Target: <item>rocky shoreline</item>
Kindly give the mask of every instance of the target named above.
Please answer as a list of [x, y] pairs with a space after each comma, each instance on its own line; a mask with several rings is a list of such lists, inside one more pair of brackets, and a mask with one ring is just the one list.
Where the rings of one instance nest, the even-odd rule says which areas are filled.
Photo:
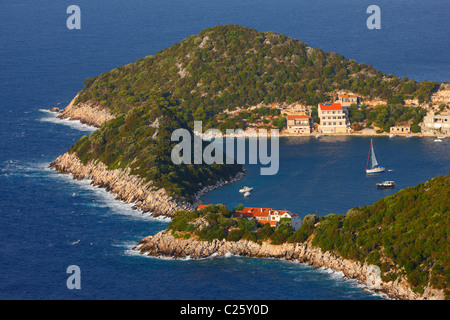
[[141, 178], [135, 175], [131, 175], [129, 169], [122, 169], [108, 170], [106, 166], [100, 162], [96, 163], [90, 162], [85, 165], [81, 162], [75, 154], [67, 152], [59, 157], [51, 163], [49, 167], [55, 169], [61, 173], [72, 174], [74, 179], [80, 180], [91, 179], [91, 184], [105, 189], [109, 192], [116, 195], [116, 200], [120, 200], [130, 204], [132, 203], [144, 213], [151, 213], [151, 215], [156, 217], [161, 216], [171, 217], [177, 210], [194, 210], [193, 205], [179, 201], [169, 196], [164, 189], [156, 189], [150, 182], [146, 182]]
[[78, 96], [78, 94], [70, 103], [57, 117], [60, 119], [78, 120], [82, 123], [90, 126], [99, 127], [105, 122], [110, 120], [115, 117], [107, 108], [90, 104], [81, 103], [77, 105], [73, 104]]
[[280, 245], [272, 245], [266, 242], [259, 244], [251, 241], [243, 240], [233, 242], [222, 240], [215, 240], [211, 242], [176, 238], [169, 231], [161, 231], [155, 235], [144, 238], [133, 249], [142, 254], [158, 257], [170, 257], [176, 259], [202, 259], [212, 257], [220, 257], [228, 255], [234, 255], [248, 257], [283, 259], [308, 264], [316, 268], [324, 268], [343, 273], [345, 277], [356, 280], [370, 291], [386, 295], [389, 299], [408, 300], [444, 300], [443, 292], [427, 287], [423, 295], [414, 292], [403, 278], [401, 281], [382, 281], [376, 267], [345, 259], [327, 252], [323, 252], [320, 248], [316, 248], [307, 243], [287, 243]]
[[[143, 254], [176, 258], [185, 258], [200, 259], [215, 256], [219, 257], [229, 254], [250, 257], [272, 258], [290, 260], [309, 264], [317, 268], [322, 267], [343, 273], [347, 278], [355, 279], [372, 291], [385, 294], [392, 299], [405, 299], [409, 300], [430, 299], [444, 299], [443, 292], [434, 289], [426, 288], [423, 295], [414, 292], [408, 285], [405, 280], [393, 282], [383, 282], [372, 266], [364, 265], [338, 257], [307, 244], [285, 244], [277, 246], [266, 243], [259, 244], [248, 241], [229, 242], [216, 240], [212, 242], [178, 239], [174, 237], [169, 233], [163, 231], [155, 235], [142, 239], [134, 249]], [[51, 163], [49, 167], [65, 174], [72, 174], [74, 179], [80, 180], [89, 179], [92, 185], [104, 188], [109, 192], [116, 195], [116, 200], [132, 203], [144, 213], [149, 213], [155, 217], [162, 216], [171, 218], [177, 210], [193, 211], [200, 202], [200, 197], [212, 190], [237, 181], [246, 174], [241, 172], [229, 181], [219, 181], [213, 186], [206, 186], [195, 195], [193, 204], [179, 201], [169, 196], [164, 189], [159, 189], [135, 175], [131, 175], [129, 169], [120, 169], [110, 170], [101, 162], [96, 163], [90, 162], [84, 165], [74, 153], [66, 152]], [[83, 104], [74, 106], [75, 97], [69, 105], [57, 117], [61, 119], [78, 120], [82, 123], [97, 127], [114, 117], [110, 112], [98, 106]]]
[[74, 179], [81, 180], [91, 180], [91, 184], [105, 189], [109, 192], [116, 195], [116, 200], [120, 200], [130, 204], [134, 204], [134, 208], [138, 208], [144, 213], [148, 213], [155, 217], [163, 216], [171, 218], [175, 212], [179, 210], [194, 211], [201, 202], [200, 197], [210, 191], [235, 182], [244, 176], [244, 172], [240, 172], [233, 178], [229, 180], [220, 180], [214, 185], [205, 187], [195, 195], [193, 204], [186, 202], [180, 201], [168, 195], [165, 189], [157, 188], [150, 182], [146, 182], [141, 178], [135, 175], [130, 174], [130, 169], [120, 169], [108, 170], [106, 165], [101, 162], [95, 163], [92, 161], [85, 165], [79, 160], [77, 156], [73, 153], [66, 152], [51, 163], [48, 167], [66, 174], [72, 174]]
[[[109, 192], [116, 195], [116, 200], [120, 200], [126, 203], [133, 203], [135, 209], [139, 209], [144, 213], [149, 213], [155, 217], [161, 216], [172, 217], [175, 212], [179, 210], [193, 211], [201, 202], [200, 197], [208, 192], [239, 180], [244, 176], [244, 172], [240, 172], [236, 176], [229, 180], [220, 180], [214, 185], [205, 187], [195, 194], [193, 204], [175, 199], [167, 194], [166, 190], [157, 188], [149, 182], [145, 182], [143, 179], [131, 174], [129, 169], [122, 169], [108, 170], [106, 166], [102, 162], [95, 163], [91, 161], [86, 166], [81, 162], [75, 154], [66, 152], [51, 163], [49, 167], [65, 174], [72, 174], [75, 180], [91, 180], [92, 185], [104, 188]], [[70, 103], [56, 118], [63, 119], [78, 120], [82, 123], [90, 126], [99, 127], [105, 122], [115, 118], [106, 108], [88, 104], [74, 104], [78, 94]]]

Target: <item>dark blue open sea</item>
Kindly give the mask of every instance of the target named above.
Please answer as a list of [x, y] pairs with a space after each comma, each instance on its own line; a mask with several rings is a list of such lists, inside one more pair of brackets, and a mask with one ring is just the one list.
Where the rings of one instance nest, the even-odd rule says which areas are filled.
[[[415, 0], [377, 1], [382, 13], [382, 30], [366, 29], [366, 9], [372, 1], [221, 0], [87, 1], [16, 0], [0, 2], [0, 299], [312, 299], [382, 299], [342, 275], [292, 262], [234, 257], [207, 259], [201, 261], [161, 259], [139, 256], [130, 250], [141, 238], [167, 228], [168, 222], [145, 217], [103, 190], [47, 169], [49, 163], [92, 129], [77, 123], [57, 120], [47, 110], [53, 107], [64, 108], [83, 86], [83, 80], [154, 53], [206, 28], [219, 24], [238, 24], [264, 31], [272, 30], [302, 40], [311, 46], [334, 51], [352, 59], [372, 65], [383, 72], [418, 80], [448, 81], [450, 68], [449, 5], [447, 0], [419, 1]], [[374, 184], [382, 178], [396, 180], [398, 190], [450, 172], [450, 140], [438, 144], [427, 138], [375, 138], [374, 142], [380, 162], [391, 170], [380, 177], [368, 177], [363, 173], [370, 139], [353, 137], [333, 138], [318, 139], [282, 139], [280, 169], [276, 176], [260, 176], [257, 166], [247, 166], [247, 176], [237, 183], [214, 191], [204, 197], [204, 203], [219, 202], [231, 206], [240, 203], [291, 210], [303, 216], [310, 213], [343, 213], [355, 206], [368, 205], [394, 191], [378, 191]], [[67, 6], [75, 4], [81, 7], [81, 30], [66, 29]], [[66, 269], [71, 264], [81, 268], [81, 290], [68, 290]], [[236, 190], [245, 185], [254, 186], [251, 197], [244, 200]]]

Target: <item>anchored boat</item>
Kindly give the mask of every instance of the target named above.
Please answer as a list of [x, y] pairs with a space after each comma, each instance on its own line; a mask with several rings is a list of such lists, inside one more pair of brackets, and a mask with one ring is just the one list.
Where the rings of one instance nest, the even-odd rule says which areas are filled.
[[393, 181], [385, 181], [381, 183], [378, 183], [376, 184], [379, 189], [394, 188], [395, 186], [395, 182]]
[[371, 139], [368, 157], [366, 167], [366, 172], [367, 174], [376, 173], [380, 173], [385, 171], [385, 168], [378, 165], [377, 159], [376, 159], [374, 151], [372, 139]]
[[245, 186], [245, 187], [239, 190], [240, 193], [245, 193], [249, 192], [254, 188], [250, 187]]

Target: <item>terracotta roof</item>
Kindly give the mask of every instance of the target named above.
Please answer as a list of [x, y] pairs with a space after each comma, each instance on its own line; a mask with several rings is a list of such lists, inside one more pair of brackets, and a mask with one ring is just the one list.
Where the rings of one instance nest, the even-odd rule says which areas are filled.
[[263, 224], [266, 224], [267, 223], [271, 225], [272, 226], [276, 226], [278, 222], [279, 221], [264, 220], [259, 220], [257, 221]]
[[288, 115], [287, 118], [287, 120], [302, 119], [309, 119], [309, 116], [307, 115]]
[[205, 207], [207, 207], [212, 204], [202, 204], [204, 205], [199, 205], [197, 208], [197, 210], [199, 210]]
[[249, 213], [242, 212], [240, 211], [236, 211], [236, 214], [235, 212], [234, 217], [240, 217], [249, 218], [253, 217], [253, 214]]
[[263, 208], [245, 207], [240, 211], [236, 211], [235, 216], [238, 217], [238, 216], [243, 217], [249, 218], [250, 217], [268, 217], [270, 213], [270, 215], [282, 215], [286, 213], [288, 213], [292, 216], [296, 216], [298, 215], [287, 210], [275, 210], [271, 208]]
[[319, 104], [319, 108], [323, 111], [333, 111], [331, 110], [337, 111], [335, 110], [341, 111], [342, 109], [342, 107], [340, 103], [334, 103], [330, 104]]

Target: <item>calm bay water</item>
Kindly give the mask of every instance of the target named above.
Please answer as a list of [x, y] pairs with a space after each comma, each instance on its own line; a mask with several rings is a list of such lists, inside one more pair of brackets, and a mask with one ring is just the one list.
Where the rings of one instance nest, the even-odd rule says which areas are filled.
[[[80, 138], [93, 130], [75, 123], [58, 121], [45, 110], [57, 106], [63, 109], [82, 87], [84, 79], [157, 52], [207, 27], [229, 23], [238, 24], [264, 31], [272, 30], [302, 40], [312, 46], [334, 51], [361, 62], [370, 64], [384, 72], [419, 80], [449, 81], [448, 5], [446, 1], [413, 1], [379, 2], [382, 12], [382, 30], [371, 32], [365, 26], [365, 10], [371, 3], [364, 1], [264, 1], [76, 1], [82, 11], [82, 30], [69, 30], [65, 27], [67, 7], [71, 2], [27, 1], [0, 1], [0, 283], [0, 299], [258, 299], [262, 297], [272, 299], [380, 299], [340, 275], [291, 262], [233, 257], [195, 261], [175, 261], [138, 256], [129, 249], [141, 238], [167, 228], [167, 222], [145, 217], [102, 190], [47, 169], [48, 164]], [[353, 206], [367, 205], [393, 192], [376, 190], [375, 183], [389, 178], [396, 181], [398, 190], [450, 172], [449, 140], [438, 144], [429, 139], [375, 138], [374, 142], [380, 162], [391, 170], [378, 177], [368, 177], [363, 173], [370, 139], [350, 137], [324, 139], [282, 139], [280, 169], [276, 176], [260, 176], [258, 166], [247, 166], [247, 176], [237, 183], [214, 191], [204, 197], [204, 202], [223, 203], [230, 207], [239, 204], [289, 209], [303, 216], [310, 213], [344, 213]], [[66, 288], [66, 268], [74, 263], [82, 270], [82, 290], [72, 291]], [[251, 197], [244, 200], [237, 191], [244, 184], [255, 187]]]
[[[261, 176], [259, 165], [246, 165], [246, 176], [236, 183], [212, 191], [202, 198], [204, 203], [221, 203], [231, 208], [239, 204], [247, 206], [266, 207], [290, 210], [301, 215], [312, 214], [326, 215], [330, 213], [344, 214], [351, 208], [370, 204], [401, 189], [418, 184], [438, 175], [444, 175], [450, 172], [450, 141], [444, 139], [442, 143], [434, 142], [433, 138], [379, 137], [373, 138], [377, 158], [381, 165], [385, 166], [387, 171], [381, 174], [365, 175], [365, 169], [371, 137], [349, 137], [293, 138], [281, 138], [279, 151], [280, 155], [279, 173], [271, 176]], [[396, 189], [378, 190], [375, 183], [393, 179], [396, 183]], [[237, 191], [244, 186], [254, 187], [250, 197], [246, 198]]]

